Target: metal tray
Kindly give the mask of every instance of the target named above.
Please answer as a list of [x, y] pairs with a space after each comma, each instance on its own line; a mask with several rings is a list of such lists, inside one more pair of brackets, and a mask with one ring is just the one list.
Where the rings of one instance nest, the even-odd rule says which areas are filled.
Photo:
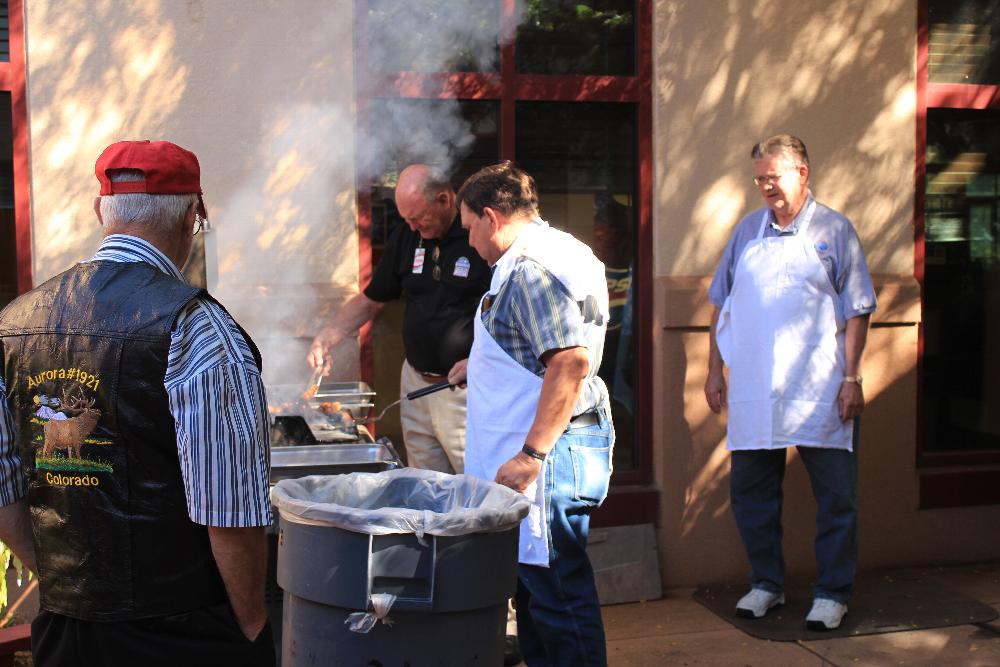
[[[321, 386], [319, 391], [306, 403], [318, 412], [320, 403], [329, 402], [339, 402], [342, 409], [348, 410], [355, 419], [363, 422], [369, 417], [374, 405], [375, 392], [371, 390], [365, 382], [337, 382]], [[266, 387], [268, 406], [296, 406], [302, 403], [301, 398], [305, 386], [293, 385], [271, 385]], [[279, 414], [301, 414], [309, 419], [301, 409], [297, 410], [283, 409]]]
[[360, 381], [352, 381], [348, 382], [336, 382], [322, 383], [315, 397], [330, 401], [338, 401], [343, 404], [350, 403], [373, 403], [376, 395], [367, 383]]
[[401, 467], [399, 456], [390, 442], [384, 440], [376, 443], [316, 445], [271, 448], [271, 471], [270, 480], [272, 484], [282, 479], [296, 478], [316, 474], [340, 474], [354, 472], [379, 472]]

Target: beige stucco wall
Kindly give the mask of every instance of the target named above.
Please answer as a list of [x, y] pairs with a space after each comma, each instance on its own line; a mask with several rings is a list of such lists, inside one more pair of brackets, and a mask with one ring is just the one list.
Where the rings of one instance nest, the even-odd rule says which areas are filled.
[[[100, 230], [91, 208], [97, 189], [93, 163], [105, 145], [120, 139], [169, 139], [194, 151], [200, 157], [203, 187], [213, 229], [206, 238], [208, 286], [248, 328], [265, 352], [265, 374], [273, 379], [306, 378], [305, 345], [318, 309], [326, 309], [357, 290], [358, 266], [354, 174], [353, 3], [349, 0], [297, 0], [293, 3], [264, 0], [143, 0], [26, 0], [27, 77], [30, 133], [34, 276], [36, 284], [92, 253], [100, 241]], [[357, 350], [351, 341], [340, 349], [338, 368], [346, 377], [356, 376]]]
[[[707, 347], [707, 280], [737, 219], [759, 206], [747, 154], [753, 142], [777, 131], [793, 131], [809, 144], [817, 198], [849, 215], [859, 229], [881, 296], [877, 329], [873, 329], [864, 366], [869, 403], [861, 442], [862, 565], [967, 561], [1000, 556], [1000, 534], [984, 529], [1000, 520], [1000, 508], [922, 511], [917, 508], [916, 437], [916, 339], [920, 297], [913, 279], [913, 170], [915, 158], [915, 0], [704, 0], [654, 1], [654, 250], [653, 366], [654, 476], [661, 493], [658, 546], [666, 585], [739, 578], [746, 566], [728, 508], [728, 457], [724, 448], [725, 419], [709, 414], [702, 395]], [[201, 160], [205, 193], [214, 227], [207, 237], [208, 284], [263, 346], [270, 376], [284, 380], [304, 374], [304, 349], [317, 317], [357, 290], [358, 266], [354, 179], [355, 161], [352, 0], [146, 0], [26, 0], [34, 277], [39, 282], [94, 252], [101, 234], [90, 207], [97, 188], [92, 164], [103, 147], [118, 139], [167, 138], [194, 150]], [[791, 570], [808, 577], [812, 570], [813, 505], [802, 465], [792, 464], [786, 484], [786, 552]], [[338, 349], [338, 373], [357, 376], [358, 350], [350, 340]]]
[[[711, 0], [699, 3], [657, 0], [654, 11], [654, 332], [654, 475], [661, 492], [659, 540], [662, 573], [666, 586], [739, 579], [748, 571], [728, 503], [729, 458], [725, 448], [725, 418], [709, 413], [702, 391], [706, 373], [709, 278], [738, 219], [761, 204], [751, 180], [750, 148], [755, 141], [784, 130], [802, 137], [810, 150], [813, 189], [818, 199], [845, 213], [856, 224], [877, 282], [880, 304], [863, 363], [867, 401], [860, 448], [861, 567], [972, 561], [1000, 556], [1000, 536], [984, 528], [1000, 521], [1000, 507], [919, 511], [916, 455], [916, 376], [919, 291], [913, 277], [913, 214], [916, 104], [915, 95], [916, 5], [913, 0], [800, 0]], [[797, 460], [790, 466], [785, 485], [785, 552], [790, 572], [804, 582], [813, 576], [814, 505], [804, 469]]]

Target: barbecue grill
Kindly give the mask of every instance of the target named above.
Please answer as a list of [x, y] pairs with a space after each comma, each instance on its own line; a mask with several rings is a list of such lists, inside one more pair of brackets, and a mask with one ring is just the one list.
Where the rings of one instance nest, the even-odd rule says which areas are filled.
[[365, 382], [330, 382], [307, 399], [303, 397], [302, 387], [297, 385], [274, 385], [267, 388], [269, 412], [272, 416], [271, 441], [273, 447], [308, 445], [328, 443], [373, 442], [370, 432], [363, 426], [371, 420], [374, 406], [375, 393]]

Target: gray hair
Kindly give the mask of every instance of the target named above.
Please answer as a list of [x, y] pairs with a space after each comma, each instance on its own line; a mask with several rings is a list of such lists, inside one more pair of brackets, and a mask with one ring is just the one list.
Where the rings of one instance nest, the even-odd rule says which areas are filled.
[[[191, 205], [197, 201], [197, 194], [169, 194], [122, 193], [114, 195], [101, 196], [100, 208], [103, 225], [111, 233], [127, 227], [138, 227], [154, 233], [172, 232], [179, 229], [184, 216]], [[144, 180], [142, 171], [126, 169], [109, 174], [111, 182], [123, 182]]]
[[759, 160], [781, 154], [791, 159], [796, 165], [809, 167], [809, 159], [805, 144], [801, 139], [789, 134], [778, 134], [754, 145], [751, 151], [751, 160]]

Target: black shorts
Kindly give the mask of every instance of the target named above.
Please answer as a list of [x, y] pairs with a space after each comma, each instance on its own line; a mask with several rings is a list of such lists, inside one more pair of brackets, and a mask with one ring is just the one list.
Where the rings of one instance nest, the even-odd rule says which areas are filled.
[[34, 667], [127, 667], [221, 667], [227, 665], [245, 665], [251, 667], [272, 667], [276, 664], [273, 634], [268, 622], [254, 642], [249, 641], [242, 632], [229, 604], [223, 603], [169, 616], [116, 622], [84, 621], [42, 610], [32, 623], [32, 652]]

